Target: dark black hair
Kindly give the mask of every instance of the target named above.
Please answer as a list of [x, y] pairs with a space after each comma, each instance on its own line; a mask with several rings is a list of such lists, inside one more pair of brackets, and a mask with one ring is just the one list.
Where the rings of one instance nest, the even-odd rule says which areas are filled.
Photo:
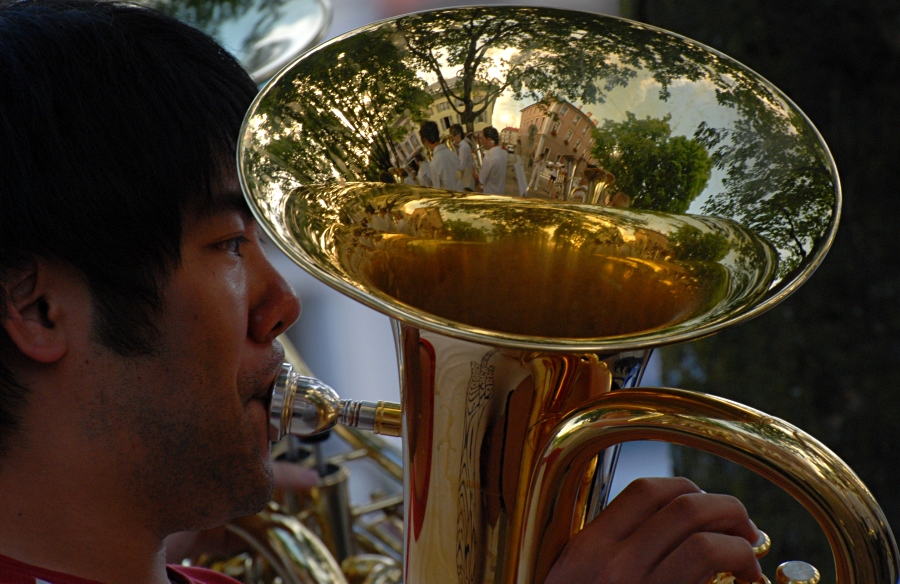
[[[161, 285], [179, 262], [183, 215], [188, 210], [207, 212], [226, 202], [216, 185], [233, 167], [238, 130], [257, 88], [238, 63], [206, 35], [157, 12], [135, 6], [94, 0], [0, 0], [0, 231], [0, 283], [32, 257], [45, 257], [66, 261], [84, 273], [94, 299], [95, 333], [98, 340], [124, 356], [151, 353], [157, 333], [152, 316], [160, 306]], [[8, 369], [10, 342], [0, 334], [0, 441], [16, 424], [16, 412], [25, 396]], [[6, 292], [0, 285], [0, 322], [5, 318]]]
[[486, 126], [482, 131], [483, 136], [487, 138], [492, 140], [495, 144], [499, 144], [500, 140], [498, 131], [492, 126]]
[[419, 132], [420, 138], [431, 143], [438, 143], [440, 140], [440, 135], [438, 127], [436, 123], [432, 121], [426, 121], [421, 126]]
[[450, 126], [449, 131], [451, 135], [456, 136], [465, 137], [464, 131], [461, 124], [454, 124]]

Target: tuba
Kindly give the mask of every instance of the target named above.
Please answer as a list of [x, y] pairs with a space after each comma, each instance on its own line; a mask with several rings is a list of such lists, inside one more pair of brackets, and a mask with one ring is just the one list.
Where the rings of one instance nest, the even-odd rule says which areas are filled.
[[332, 9], [329, 0], [230, 0], [137, 0], [138, 4], [158, 10], [199, 29], [212, 36], [238, 59], [257, 84], [263, 84], [279, 70], [322, 39], [332, 19]]
[[[543, 8], [487, 7], [421, 12], [369, 25], [317, 47], [282, 70], [262, 90], [244, 120], [238, 155], [239, 178], [253, 213], [268, 235], [296, 263], [335, 289], [391, 317], [399, 362], [402, 404], [344, 403], [320, 384], [287, 371], [276, 385], [271, 415], [273, 436], [314, 433], [338, 422], [403, 433], [403, 582], [541, 583], [568, 539], [605, 506], [621, 441], [661, 440], [706, 450], [757, 471], [796, 497], [819, 522], [834, 552], [838, 583], [895, 583], [900, 573], [897, 544], [877, 503], [855, 474], [820, 442], [792, 425], [728, 400], [676, 389], [636, 388], [653, 347], [696, 339], [757, 316], [787, 297], [815, 271], [833, 241], [840, 213], [840, 186], [833, 160], [816, 129], [790, 100], [758, 74], [706, 46], [646, 25], [606, 16]], [[560, 199], [550, 200], [539, 189], [519, 198], [510, 172], [505, 196], [454, 192], [377, 182], [381, 171], [404, 166], [415, 152], [415, 132], [441, 96], [470, 132], [477, 117], [490, 114], [494, 126], [534, 127], [535, 151], [570, 168]], [[616, 206], [604, 206], [598, 192], [570, 200], [567, 192], [583, 177], [590, 191], [599, 185], [597, 168], [621, 196]]]

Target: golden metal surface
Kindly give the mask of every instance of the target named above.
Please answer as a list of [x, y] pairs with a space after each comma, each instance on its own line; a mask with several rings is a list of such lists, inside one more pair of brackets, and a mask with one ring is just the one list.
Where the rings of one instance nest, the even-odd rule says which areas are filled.
[[331, 430], [354, 448], [365, 450], [367, 456], [373, 460], [387, 473], [398, 481], [402, 481], [403, 477], [403, 472], [401, 466], [391, 457], [386, 454], [386, 450], [390, 449], [385, 443], [376, 436], [355, 429], [338, 425]]
[[[839, 459], [797, 429], [724, 400], [669, 390], [619, 392], [637, 384], [651, 347], [701, 337], [764, 312], [790, 294], [815, 270], [833, 241], [840, 210], [840, 187], [833, 160], [815, 128], [783, 94], [749, 69], [702, 45], [655, 28], [610, 17], [542, 8], [488, 7], [422, 12], [366, 26], [313, 50], [277, 75], [258, 96], [244, 122], [238, 156], [241, 185], [261, 226], [290, 258], [327, 284], [392, 317], [400, 363], [404, 448], [404, 582], [539, 583], [567, 540], [605, 500], [618, 441], [649, 438], [689, 444], [739, 460], [800, 498], [825, 528], [836, 555], [840, 583], [894, 583], [899, 572], [896, 543], [872, 497]], [[556, 184], [522, 197], [465, 193], [373, 182], [408, 163], [418, 123], [437, 112], [457, 115], [468, 131], [485, 120], [503, 128], [519, 111], [527, 151], [557, 150]]]
[[332, 13], [330, 0], [280, 0], [276, 1], [258, 0], [138, 0], [137, 3], [159, 10], [200, 29], [212, 36], [238, 59], [256, 83], [264, 83], [281, 68], [322, 39], [331, 21]]
[[401, 580], [402, 568], [400, 563], [383, 556], [369, 555], [359, 555], [342, 562], [341, 567], [347, 577], [350, 584], [393, 584]]
[[675, 389], [651, 388], [611, 392], [600, 397], [560, 423], [542, 452], [529, 493], [526, 513], [527, 521], [522, 535], [524, 556], [538, 558], [533, 568], [524, 561], [520, 566], [525, 582], [542, 581], [558, 552], [568, 540], [569, 534], [563, 528], [571, 514], [574, 492], [578, 484], [578, 469], [584, 467], [597, 450], [622, 441], [637, 440], [660, 440], [701, 449], [741, 464], [767, 478], [794, 496], [817, 519], [834, 551], [837, 577], [839, 583], [894, 583], [898, 576], [896, 543], [884, 516], [871, 494], [848, 466], [822, 444], [798, 428], [753, 409], [718, 397]]
[[769, 553], [772, 544], [771, 539], [768, 534], [760, 530], [760, 538], [753, 546], [753, 550], [756, 557], [760, 559], [764, 557]]
[[393, 402], [379, 401], [377, 405], [376, 414], [376, 418], [373, 430], [375, 434], [397, 437], [402, 436], [402, 412], [401, 405]]
[[[840, 188], [832, 158], [814, 127], [784, 95], [749, 69], [703, 46], [649, 26], [603, 16], [541, 8], [487, 7], [419, 13], [369, 25], [314, 49], [275, 77], [258, 96], [244, 122], [239, 153], [241, 183], [262, 226], [287, 255], [320, 279], [356, 299], [407, 323], [473, 341], [538, 350], [603, 351], [652, 346], [699, 337], [764, 311], [788, 295], [815, 269], [833, 240], [839, 216]], [[576, 177], [600, 184], [589, 164], [618, 169], [613, 184], [631, 199], [628, 209], [554, 199], [469, 195], [378, 183], [380, 172], [406, 164], [405, 150], [435, 100], [450, 105], [449, 114], [467, 121], [490, 110], [496, 124], [512, 122], [499, 114], [531, 107], [543, 112], [546, 124], [569, 123], [583, 142], [578, 151], [559, 154], [569, 170], [565, 189], [574, 190]], [[698, 159], [693, 174], [685, 160], [672, 167], [676, 154]], [[558, 139], [544, 131], [529, 148]], [[645, 140], [645, 151], [636, 151], [635, 133]], [[474, 58], [463, 49], [472, 43], [480, 49]], [[635, 310], [615, 310], [622, 302], [640, 306]]]
[[198, 563], [248, 582], [273, 582], [277, 579], [286, 584], [347, 584], [344, 574], [324, 544], [307, 528], [295, 518], [283, 513], [273, 502], [267, 510], [256, 515], [236, 519], [226, 525], [227, 529], [246, 542], [253, 553], [218, 561], [214, 558], [200, 557]]

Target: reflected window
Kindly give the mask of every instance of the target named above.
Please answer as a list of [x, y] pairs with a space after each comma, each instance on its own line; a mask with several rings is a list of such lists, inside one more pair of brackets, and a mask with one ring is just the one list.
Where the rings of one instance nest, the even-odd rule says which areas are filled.
[[557, 123], [556, 121], [552, 127], [551, 132], [551, 133], [555, 135], [558, 130], [560, 126], [560, 122], [558, 120]]
[[564, 141], [568, 143], [573, 134], [573, 133], [570, 129], [566, 134]]
[[568, 107], [564, 105], [562, 105], [560, 109], [559, 114], [562, 116], [566, 114], [568, 110]]

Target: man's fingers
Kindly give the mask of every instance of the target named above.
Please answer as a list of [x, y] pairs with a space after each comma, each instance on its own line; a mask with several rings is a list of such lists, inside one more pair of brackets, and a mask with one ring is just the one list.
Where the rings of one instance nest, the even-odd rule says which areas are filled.
[[691, 493], [674, 498], [639, 527], [628, 538], [637, 542], [646, 542], [642, 547], [642, 556], [654, 562], [660, 562], [694, 534], [717, 533], [742, 538], [749, 548], [758, 539], [758, 532], [748, 516], [746, 510], [740, 501], [731, 496], [700, 493]]
[[759, 533], [740, 501], [730, 496], [705, 494], [688, 479], [662, 479], [639, 479], [627, 487], [594, 521], [573, 537], [552, 569], [547, 581], [566, 584], [573, 581], [618, 584], [684, 584], [705, 583], [717, 572], [731, 572], [744, 581], [755, 581], [762, 577], [751, 543], [757, 541]]
[[642, 478], [634, 481], [626, 487], [592, 523], [585, 527], [585, 531], [601, 529], [601, 524], [603, 532], [595, 535], [606, 540], [618, 541], [624, 540], [649, 519], [679, 496], [702, 492], [695, 484], [685, 478]]
[[707, 532], [693, 534], [657, 565], [644, 582], [664, 584], [704, 584], [718, 572], [732, 572], [740, 581], [755, 582], [762, 578], [762, 572], [750, 544], [742, 537]]

